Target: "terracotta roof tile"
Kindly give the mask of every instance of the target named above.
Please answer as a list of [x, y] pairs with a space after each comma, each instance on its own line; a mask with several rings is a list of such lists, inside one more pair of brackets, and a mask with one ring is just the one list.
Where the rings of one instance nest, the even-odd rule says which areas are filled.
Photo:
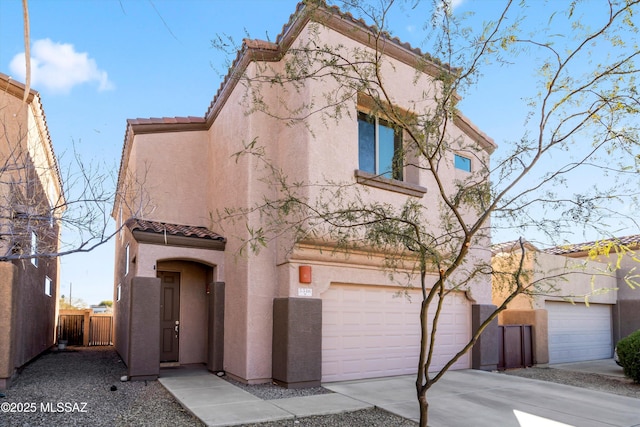
[[[521, 249], [521, 243], [519, 239], [495, 244], [491, 246], [492, 253], [495, 254], [507, 252], [512, 252], [517, 251]], [[524, 245], [525, 249], [529, 250], [538, 251], [538, 248], [534, 245], [526, 240], [522, 239], [522, 244]]]
[[140, 231], [161, 234], [168, 233], [166, 234], [177, 236], [191, 237], [214, 240], [222, 242], [226, 242], [226, 239], [222, 236], [202, 226], [194, 226], [166, 223], [162, 222], [145, 220], [136, 218], [131, 218], [124, 224], [132, 231], [138, 230]]
[[575, 244], [562, 245], [544, 250], [544, 252], [551, 254], [560, 255], [588, 251], [598, 244], [614, 243], [627, 246], [640, 246], [640, 234], [627, 236], [614, 238]]

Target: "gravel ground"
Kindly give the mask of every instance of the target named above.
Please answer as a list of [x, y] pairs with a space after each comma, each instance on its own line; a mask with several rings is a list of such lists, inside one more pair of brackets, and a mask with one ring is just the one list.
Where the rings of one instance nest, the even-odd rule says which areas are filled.
[[569, 385], [588, 389], [640, 399], [640, 385], [627, 378], [580, 372], [550, 368], [534, 368], [521, 369], [505, 371], [504, 374]]
[[126, 368], [112, 347], [89, 347], [77, 350], [70, 348], [64, 351], [52, 350], [25, 367], [10, 388], [4, 392], [6, 398], [0, 398], [0, 426], [6, 426], [189, 426], [204, 426], [198, 420], [183, 409], [158, 381], [120, 382], [120, 377], [126, 374]]
[[[112, 347], [88, 347], [61, 351], [53, 350], [43, 355], [26, 367], [0, 401], [0, 426], [204, 426], [198, 420], [185, 411], [157, 381], [143, 382], [120, 382], [120, 377], [126, 374], [126, 368]], [[511, 375], [576, 386], [640, 399], [640, 386], [627, 379], [548, 368], [531, 368], [507, 371], [503, 375]], [[251, 424], [245, 427], [318, 427], [341, 426], [375, 426], [414, 427], [415, 423], [376, 408], [340, 414], [302, 418], [294, 420]], [[273, 384], [248, 386], [224, 377], [226, 380], [263, 399], [267, 400], [326, 393], [332, 392], [321, 387], [301, 390], [285, 389]]]

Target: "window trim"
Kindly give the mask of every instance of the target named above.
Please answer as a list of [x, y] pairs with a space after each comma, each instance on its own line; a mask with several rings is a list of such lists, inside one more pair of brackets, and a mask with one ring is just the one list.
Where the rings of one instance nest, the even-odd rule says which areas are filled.
[[368, 172], [357, 169], [353, 172], [356, 178], [356, 182], [364, 185], [395, 192], [411, 196], [420, 198], [427, 193], [427, 188], [419, 185], [403, 181], [392, 179], [379, 175], [372, 174]]

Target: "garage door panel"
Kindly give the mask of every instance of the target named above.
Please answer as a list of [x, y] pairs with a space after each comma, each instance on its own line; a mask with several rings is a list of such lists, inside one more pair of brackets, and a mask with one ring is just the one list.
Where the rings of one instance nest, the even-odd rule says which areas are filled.
[[[404, 297], [398, 297], [396, 289], [370, 286], [334, 285], [323, 295], [323, 329], [322, 378], [324, 382], [395, 375], [412, 374], [416, 372], [419, 352], [420, 328], [419, 316], [421, 296], [419, 292], [411, 292], [411, 302]], [[437, 338], [433, 369], [439, 369], [468, 341], [470, 334], [470, 303], [461, 295], [453, 294], [445, 301]], [[466, 355], [453, 367], [460, 369], [470, 367], [470, 357]]]
[[564, 302], [558, 302], [546, 301], [546, 307], [548, 312], [549, 348], [549, 357], [550, 363], [562, 363], [609, 358], [612, 356], [612, 327], [611, 306], [602, 304], [592, 304], [588, 307], [583, 304], [572, 304]]

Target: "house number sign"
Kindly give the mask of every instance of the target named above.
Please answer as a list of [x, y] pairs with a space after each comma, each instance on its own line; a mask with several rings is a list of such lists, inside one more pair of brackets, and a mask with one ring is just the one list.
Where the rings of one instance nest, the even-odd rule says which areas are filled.
[[312, 297], [312, 288], [298, 288], [298, 296]]

